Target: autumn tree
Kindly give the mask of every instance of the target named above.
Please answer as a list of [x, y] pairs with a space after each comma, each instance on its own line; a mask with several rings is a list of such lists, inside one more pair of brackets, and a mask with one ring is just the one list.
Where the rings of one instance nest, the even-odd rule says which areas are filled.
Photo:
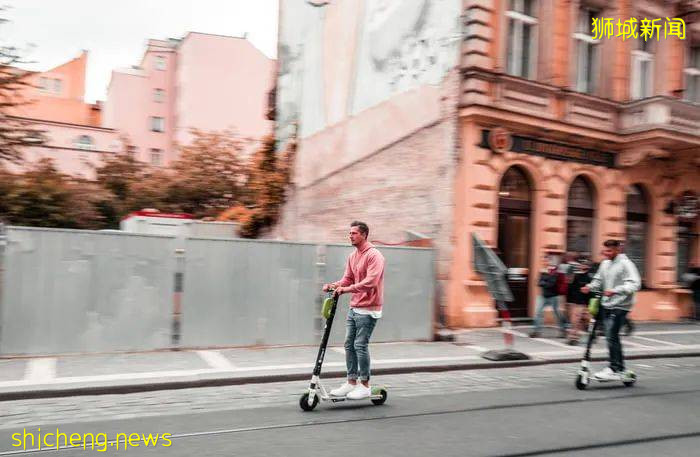
[[157, 169], [139, 161], [129, 152], [128, 141], [123, 139], [123, 143], [127, 146], [124, 152], [105, 157], [100, 165], [95, 168], [96, 183], [103, 191], [101, 198], [96, 204], [104, 222], [104, 227], [117, 229], [122, 218], [132, 211], [148, 208], [156, 208], [166, 212], [164, 197], [169, 180], [166, 171]]
[[240, 234], [245, 237], [258, 237], [264, 230], [273, 226], [279, 219], [281, 210], [285, 201], [286, 189], [290, 182], [291, 174], [297, 144], [291, 141], [281, 153], [276, 150], [274, 136], [270, 135], [263, 139], [259, 148], [254, 152], [248, 168], [248, 182], [246, 190], [246, 197], [247, 206], [238, 205], [220, 214], [218, 220], [235, 220], [241, 223]]
[[95, 207], [102, 191], [93, 183], [61, 174], [55, 167], [50, 159], [43, 159], [33, 164], [22, 174], [13, 174], [6, 172], [0, 173], [0, 186], [6, 193], [2, 196], [1, 216], [8, 224], [41, 227], [92, 229], [101, 228], [102, 217]]
[[194, 139], [190, 144], [181, 148], [179, 158], [171, 164], [172, 178], [168, 186], [165, 198], [166, 203], [172, 208], [199, 217], [215, 216], [224, 210], [238, 204], [243, 200], [248, 177], [245, 156], [246, 141], [238, 137], [232, 131], [214, 132], [205, 132], [193, 129]]

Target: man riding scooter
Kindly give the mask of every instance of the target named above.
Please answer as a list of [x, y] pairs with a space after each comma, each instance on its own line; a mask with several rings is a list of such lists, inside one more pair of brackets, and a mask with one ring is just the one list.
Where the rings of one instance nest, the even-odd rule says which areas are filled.
[[625, 322], [627, 315], [635, 301], [635, 294], [641, 287], [641, 280], [637, 269], [630, 259], [621, 252], [621, 242], [617, 240], [606, 240], [604, 244], [603, 254], [606, 259], [601, 264], [592, 281], [581, 289], [582, 293], [601, 292], [603, 296], [601, 301], [604, 323], [610, 358], [610, 366], [595, 374], [594, 378], [599, 381], [620, 381], [625, 370], [623, 351], [619, 335], [620, 329]]

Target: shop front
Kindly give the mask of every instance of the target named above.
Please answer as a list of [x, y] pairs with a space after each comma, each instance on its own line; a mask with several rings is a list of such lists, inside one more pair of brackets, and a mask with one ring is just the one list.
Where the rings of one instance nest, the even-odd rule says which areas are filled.
[[482, 279], [472, 270], [468, 235], [476, 231], [486, 243], [496, 249], [508, 269], [508, 281], [515, 299], [510, 305], [513, 317], [527, 319], [534, 315], [538, 292], [537, 278], [543, 256], [552, 253], [563, 254], [569, 252], [600, 262], [603, 241], [609, 238], [623, 240], [627, 254], [637, 266], [643, 279], [643, 288], [638, 294], [631, 318], [643, 320], [675, 320], [691, 315], [690, 295], [679, 280], [689, 265], [700, 260], [698, 245], [698, 149], [675, 150], [672, 143], [644, 154], [637, 154], [635, 145], [625, 145], [622, 140], [592, 141], [577, 135], [561, 135], [532, 128], [507, 128], [489, 123], [465, 120], [462, 125], [462, 157], [455, 190], [455, 237], [452, 276], [448, 297], [448, 322], [454, 326], [475, 327], [495, 325], [497, 314]]

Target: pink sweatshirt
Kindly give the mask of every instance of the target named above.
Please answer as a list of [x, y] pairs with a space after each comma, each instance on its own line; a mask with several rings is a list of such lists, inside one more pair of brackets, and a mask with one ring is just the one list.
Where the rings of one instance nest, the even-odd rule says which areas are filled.
[[385, 258], [369, 241], [360, 246], [349, 256], [343, 278], [332, 284], [336, 287], [349, 287], [349, 291], [353, 293], [350, 303], [351, 308], [362, 308], [371, 311], [381, 311], [383, 302], [384, 274]]

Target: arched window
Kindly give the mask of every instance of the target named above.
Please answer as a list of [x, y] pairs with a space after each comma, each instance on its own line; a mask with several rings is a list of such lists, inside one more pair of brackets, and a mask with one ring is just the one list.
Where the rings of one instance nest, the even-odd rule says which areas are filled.
[[508, 199], [526, 201], [530, 201], [530, 186], [527, 178], [521, 169], [516, 167], [512, 167], [507, 170], [502, 179], [499, 193], [499, 197], [503, 199]]
[[594, 226], [593, 222], [595, 215], [594, 193], [592, 185], [586, 178], [579, 176], [573, 182], [569, 190], [568, 196], [567, 219], [567, 245], [566, 250], [570, 252], [576, 252], [584, 256], [591, 257]]
[[646, 263], [646, 249], [648, 238], [649, 216], [649, 200], [645, 191], [640, 185], [636, 184], [629, 187], [627, 191], [626, 202], [626, 231], [625, 252], [630, 259], [637, 267], [642, 278], [645, 279]]
[[530, 231], [531, 199], [532, 195], [530, 181], [523, 170], [518, 167], [511, 167], [503, 175], [499, 189], [499, 207], [498, 246], [503, 261], [509, 271], [517, 271], [517, 274], [508, 275], [508, 283], [514, 297], [514, 302], [508, 304], [513, 317], [528, 317], [528, 271], [530, 264], [531, 230]]
[[88, 135], [81, 135], [76, 139], [75, 143], [75, 147], [79, 149], [87, 150], [91, 150], [94, 149], [94, 143], [93, 138]]

